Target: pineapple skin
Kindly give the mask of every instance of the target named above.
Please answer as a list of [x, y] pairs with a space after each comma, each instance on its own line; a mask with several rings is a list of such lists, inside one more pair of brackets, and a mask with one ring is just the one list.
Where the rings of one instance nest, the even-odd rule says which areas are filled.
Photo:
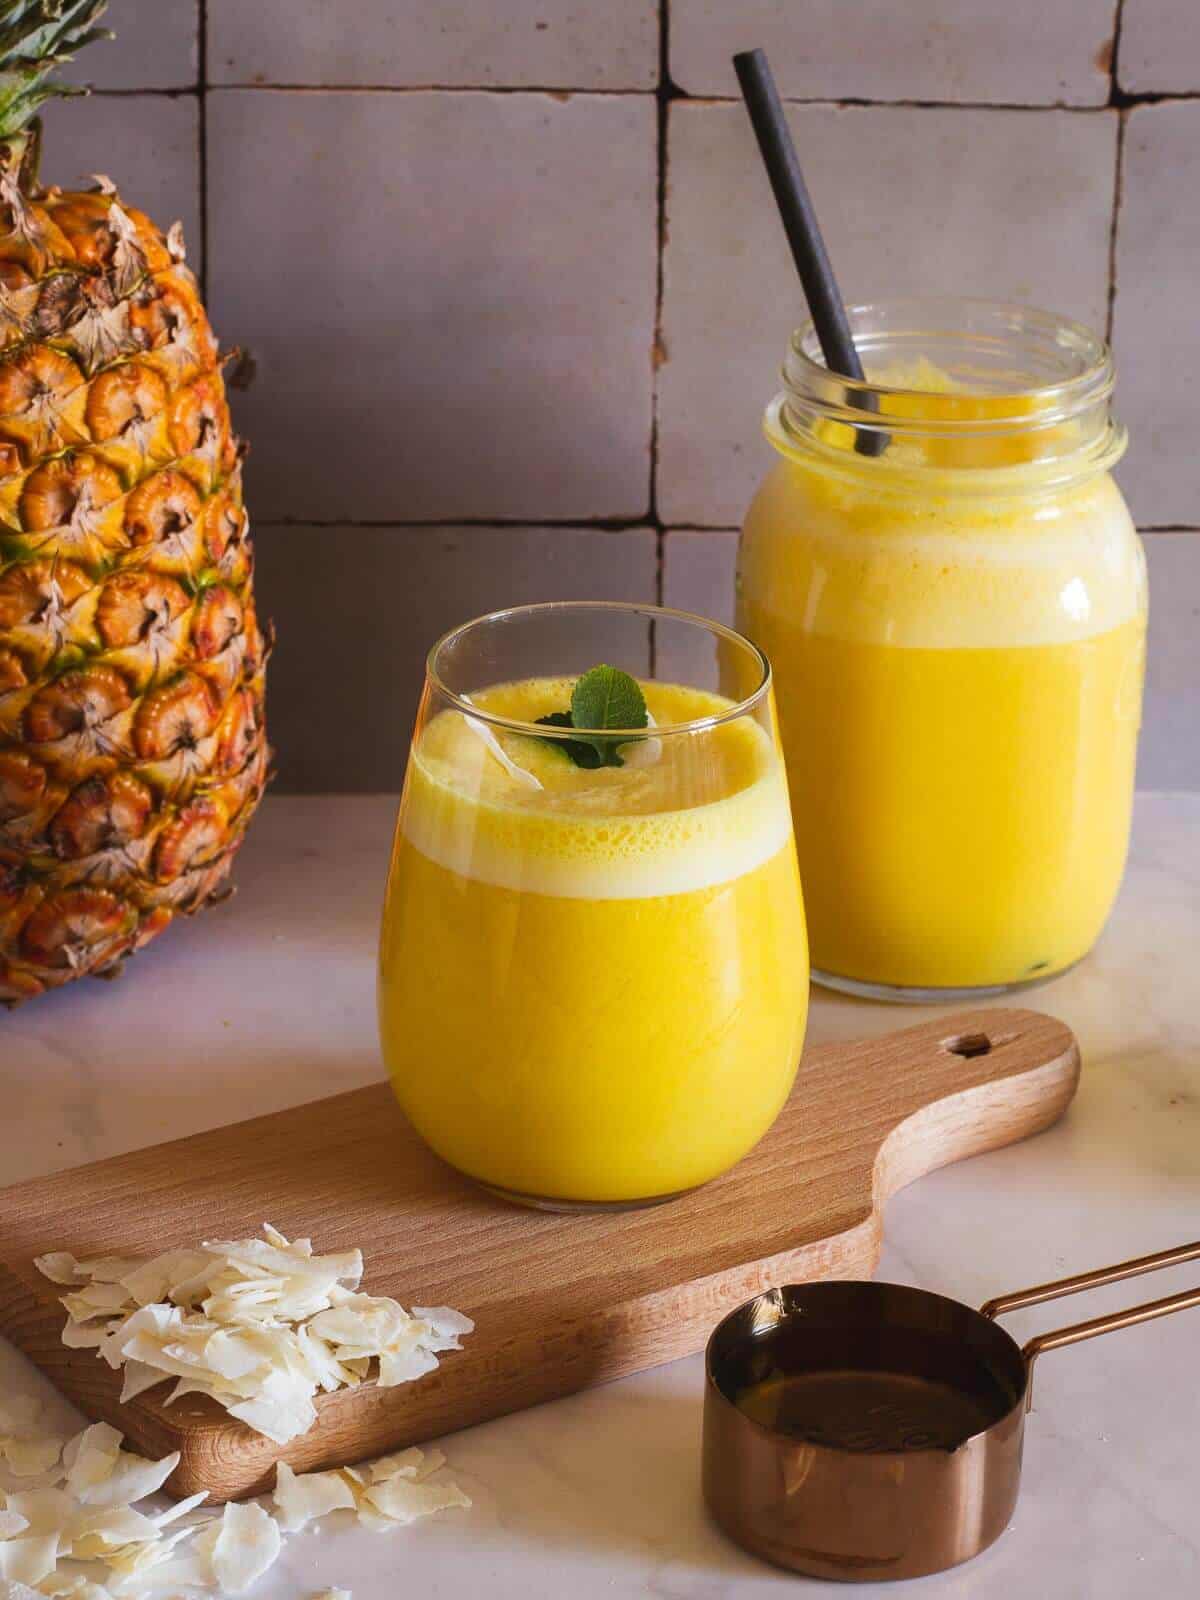
[[255, 615], [252, 552], [242, 494], [242, 447], [232, 431], [218, 353], [176, 225], [165, 237], [143, 212], [124, 206], [106, 179], [97, 191], [38, 190], [31, 197], [0, 175], [0, 1002], [14, 1004], [88, 973], [109, 975], [181, 913], [192, 913], [219, 896], [269, 773], [263, 704], [268, 643]]

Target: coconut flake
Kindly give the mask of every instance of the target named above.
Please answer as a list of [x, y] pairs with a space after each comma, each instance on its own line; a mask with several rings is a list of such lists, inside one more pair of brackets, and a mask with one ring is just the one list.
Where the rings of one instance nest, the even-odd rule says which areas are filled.
[[155, 1515], [154, 1520], [160, 1530], [164, 1527], [186, 1515], [208, 1499], [208, 1490], [200, 1490], [180, 1500], [164, 1511]]
[[68, 1319], [62, 1331], [62, 1342], [66, 1348], [100, 1348], [108, 1334], [108, 1326], [89, 1323], [78, 1323]]
[[75, 1445], [67, 1472], [66, 1489], [82, 1502], [86, 1502], [89, 1495], [111, 1477], [121, 1448], [122, 1436], [116, 1429], [105, 1423], [96, 1423], [84, 1430]]
[[108, 1255], [81, 1260], [77, 1265], [77, 1270], [95, 1282], [117, 1284], [125, 1274], [135, 1269], [139, 1264], [136, 1258], [131, 1258]]
[[62, 1536], [63, 1545], [68, 1546], [71, 1559], [91, 1560], [134, 1543], [150, 1543], [158, 1540], [159, 1530], [154, 1519], [134, 1509], [131, 1504], [117, 1504], [108, 1507], [86, 1508], [72, 1518]]
[[25, 1532], [32, 1535], [44, 1535], [60, 1532], [77, 1508], [77, 1504], [69, 1494], [53, 1486], [45, 1486], [36, 1489], [7, 1494], [6, 1499], [7, 1509], [20, 1515], [26, 1522]]
[[337, 1306], [313, 1316], [308, 1324], [309, 1331], [338, 1349], [348, 1347], [355, 1352], [376, 1351], [386, 1347], [404, 1335], [412, 1321], [401, 1306], [391, 1298], [356, 1294]]
[[279, 1516], [280, 1525], [285, 1532], [297, 1531], [311, 1521], [339, 1509], [355, 1510], [356, 1500], [351, 1486], [337, 1471], [317, 1472], [298, 1475], [284, 1462], [277, 1463], [276, 1485], [273, 1497]]
[[59, 1540], [56, 1534], [24, 1536], [0, 1542], [0, 1577], [20, 1583], [35, 1585], [53, 1573], [57, 1560]]
[[[631, 768], [642, 768], [654, 765], [662, 758], [662, 738], [651, 736], [623, 743], [621, 747], [622, 760], [625, 766]], [[647, 727], [652, 729], [658, 726], [653, 714], [647, 709]]]
[[0, 1443], [0, 1450], [10, 1470], [16, 1477], [23, 1478], [35, 1476], [50, 1471], [58, 1463], [62, 1446], [61, 1441], [52, 1438], [32, 1439], [6, 1437]]
[[[101, 1557], [109, 1569], [109, 1586], [115, 1594], [144, 1593], [175, 1579], [173, 1572], [169, 1581], [167, 1574], [173, 1563], [173, 1553], [176, 1546], [196, 1536], [197, 1528], [181, 1529], [153, 1541], [131, 1543]], [[202, 1585], [210, 1585], [212, 1576], [209, 1566], [196, 1564], [192, 1581]]]
[[79, 1496], [83, 1504], [97, 1506], [114, 1506], [120, 1504], [130, 1504], [158, 1491], [180, 1463], [180, 1451], [173, 1452], [156, 1462], [127, 1451], [121, 1451], [108, 1477], [88, 1489]]
[[[464, 715], [465, 724], [512, 779], [533, 790], [542, 790], [544, 786], [536, 775], [519, 766], [506, 752], [489, 726], [477, 717]], [[468, 704], [473, 704], [469, 695], [464, 694], [459, 697]]]
[[123, 1369], [123, 1385], [120, 1399], [122, 1403], [126, 1403], [146, 1391], [164, 1382], [167, 1376], [156, 1368], [134, 1360], [126, 1360]]
[[[372, 1482], [384, 1481], [395, 1476], [401, 1476], [415, 1479], [423, 1461], [423, 1452], [414, 1447], [379, 1458], [370, 1464], [369, 1475]], [[438, 1462], [439, 1467], [445, 1461], [443, 1456]], [[440, 1457], [440, 1452], [432, 1452], [436, 1455]], [[430, 1467], [431, 1472], [437, 1467]]]
[[289, 1244], [279, 1244], [266, 1239], [251, 1238], [247, 1240], [204, 1242], [203, 1249], [224, 1259], [228, 1263], [249, 1267], [267, 1275], [286, 1277], [299, 1276], [328, 1280], [329, 1284], [344, 1279], [353, 1287], [357, 1286], [363, 1272], [363, 1258], [360, 1250], [356, 1249], [336, 1255], [317, 1256]]
[[455, 1483], [415, 1482], [405, 1477], [394, 1476], [384, 1481], [372, 1484], [364, 1490], [364, 1497], [375, 1510], [394, 1521], [404, 1525], [441, 1510], [456, 1507], [469, 1508], [472, 1502]]
[[281, 1542], [279, 1526], [259, 1504], [252, 1502], [242, 1504], [231, 1502], [226, 1504], [220, 1524], [216, 1526], [210, 1554], [214, 1574], [223, 1592], [234, 1594], [243, 1592], [272, 1565], [280, 1552]]
[[436, 1368], [439, 1364], [435, 1355], [417, 1346], [409, 1350], [386, 1350], [380, 1353], [379, 1383], [381, 1387], [390, 1387], [418, 1379]]
[[120, 1284], [96, 1282], [74, 1293], [60, 1298], [72, 1322], [84, 1323], [101, 1316], [113, 1316], [133, 1309], [127, 1292]]
[[66, 1287], [75, 1287], [80, 1280], [79, 1266], [73, 1255], [67, 1252], [51, 1252], [34, 1258], [34, 1264], [43, 1275], [55, 1283]]
[[381, 1458], [370, 1465], [371, 1482], [387, 1481], [394, 1477], [404, 1477], [420, 1482], [431, 1476], [446, 1465], [446, 1459], [442, 1451], [436, 1447], [426, 1453], [414, 1448]]
[[310, 1400], [305, 1398], [293, 1400], [275, 1399], [260, 1396], [254, 1399], [243, 1401], [228, 1406], [229, 1413], [253, 1429], [280, 1444], [285, 1444], [307, 1431], [316, 1421], [316, 1412]]
[[[429, 1324], [435, 1334], [442, 1338], [453, 1338], [473, 1332], [476, 1326], [472, 1319], [448, 1307], [423, 1308], [414, 1306], [412, 1312], [414, 1317]], [[454, 1348], [461, 1348], [455, 1344]]]
[[209, 1263], [209, 1258], [201, 1252], [171, 1251], [144, 1262], [133, 1262], [120, 1281], [132, 1300], [140, 1307], [166, 1299], [173, 1287], [193, 1276]]
[[[355, 1509], [360, 1526], [381, 1534], [443, 1509], [470, 1506], [469, 1498], [451, 1481], [429, 1482], [445, 1465], [444, 1455], [436, 1448], [427, 1454], [414, 1448], [378, 1459], [362, 1468], [344, 1467], [332, 1472], [296, 1474], [282, 1462], [278, 1465], [275, 1498], [282, 1526], [289, 1532], [304, 1526], [309, 1521], [334, 1509]], [[340, 1481], [340, 1489], [331, 1480]]]
[[0, 1600], [44, 1600], [44, 1591], [35, 1590], [21, 1582], [0, 1577]]

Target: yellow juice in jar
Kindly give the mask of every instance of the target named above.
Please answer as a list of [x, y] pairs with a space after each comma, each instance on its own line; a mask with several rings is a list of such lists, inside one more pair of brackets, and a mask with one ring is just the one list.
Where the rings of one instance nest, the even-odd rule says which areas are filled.
[[[920, 471], [904, 472], [902, 436], [890, 472], [866, 476], [851, 462], [840, 472], [796, 452], [777, 463], [750, 509], [740, 550], [738, 625], [767, 652], [773, 663], [815, 969], [833, 976], [902, 989], [1004, 987], [1068, 968], [1088, 950], [1103, 926], [1121, 879], [1127, 849], [1143, 671], [1146, 603], [1144, 559], [1120, 492], [1104, 472], [1049, 494], [1021, 481], [1021, 463], [1046, 440], [998, 437], [977, 440], [967, 463], [982, 470], [968, 495], [962, 474], [940, 476], [938, 440], [922, 441]], [[937, 417], [936, 395], [901, 396], [897, 409]], [[1011, 416], [1019, 396], [998, 401]]]
[[[413, 749], [396, 835], [381, 947], [380, 1022], [385, 1057], [400, 1104], [425, 1140], [454, 1167], [506, 1193], [588, 1203], [617, 1203], [664, 1197], [703, 1183], [739, 1160], [769, 1128], [793, 1085], [807, 1013], [807, 949], [785, 782], [773, 739], [751, 716], [626, 747], [626, 766], [583, 770], [549, 742], [495, 728], [505, 762], [464, 714], [444, 709], [423, 728]], [[481, 711], [528, 723], [569, 703], [569, 680], [536, 679], [492, 687], [471, 697]], [[661, 727], [721, 713], [731, 702], [687, 687], [651, 682], [642, 685], [651, 715]]]

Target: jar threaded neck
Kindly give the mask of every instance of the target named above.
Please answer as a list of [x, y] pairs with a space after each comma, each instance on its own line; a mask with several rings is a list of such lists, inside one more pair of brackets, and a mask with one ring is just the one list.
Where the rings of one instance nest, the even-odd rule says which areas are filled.
[[[810, 324], [793, 334], [783, 366], [784, 389], [767, 412], [767, 436], [785, 454], [814, 452], [850, 471], [889, 474], [927, 470], [985, 478], [991, 491], [1012, 474], [1058, 483], [1108, 470], [1125, 450], [1125, 432], [1110, 414], [1115, 372], [1107, 342], [1081, 324], [1043, 311], [987, 300], [911, 299], [848, 307], [852, 330], [867, 376], [861, 381], [830, 372], [822, 362], [815, 331]], [[854, 448], [864, 432], [886, 440], [879, 454]]]

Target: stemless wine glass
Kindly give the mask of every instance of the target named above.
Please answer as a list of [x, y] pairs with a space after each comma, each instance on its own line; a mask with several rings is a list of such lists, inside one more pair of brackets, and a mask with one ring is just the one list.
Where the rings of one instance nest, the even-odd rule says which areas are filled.
[[[768, 661], [755, 646], [728, 628], [685, 613], [644, 605], [566, 601], [501, 611], [456, 628], [431, 650], [396, 829], [381, 939], [379, 1007], [383, 1052], [400, 1105], [428, 1144], [451, 1165], [506, 1199], [553, 1210], [624, 1208], [664, 1201], [699, 1186], [736, 1163], [771, 1126], [794, 1081], [807, 1015], [809, 955]], [[601, 663], [632, 676], [644, 695], [648, 722], [628, 729], [562, 727], [576, 681]]]

